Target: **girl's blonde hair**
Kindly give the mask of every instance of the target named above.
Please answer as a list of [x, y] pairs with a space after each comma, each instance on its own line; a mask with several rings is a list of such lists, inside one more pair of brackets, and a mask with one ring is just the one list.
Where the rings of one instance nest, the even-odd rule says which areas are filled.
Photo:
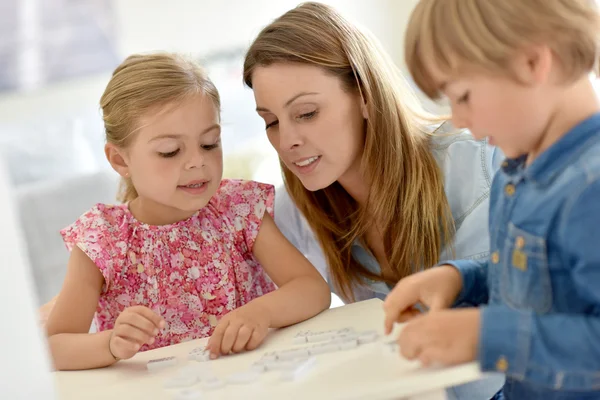
[[[263, 29], [248, 50], [244, 64], [244, 82], [252, 88], [252, 75], [255, 68], [276, 63], [302, 63], [319, 67], [341, 80], [349, 93], [359, 93], [365, 102], [369, 117], [366, 123], [365, 143], [361, 164], [370, 189], [367, 205], [361, 207], [337, 182], [324, 189], [313, 192], [306, 190], [299, 179], [281, 162], [285, 184], [292, 198], [309, 223], [320, 243], [327, 259], [334, 285], [344, 299], [350, 301], [354, 299], [352, 286], [365, 278], [393, 283], [423, 267], [429, 267], [437, 262], [444, 245], [451, 242], [453, 230], [451, 214], [444, 190], [442, 174], [431, 152], [429, 138], [425, 125], [432, 122], [419, 111], [412, 93], [389, 58], [375, 40], [346, 20], [332, 8], [322, 4], [309, 2], [287, 12]], [[383, 235], [385, 255], [394, 276], [381, 277], [370, 272], [351, 257], [352, 244], [358, 239], [364, 241], [366, 233], [371, 226], [377, 226]]]
[[[125, 149], [131, 142], [136, 131], [140, 129], [139, 120], [150, 112], [156, 112], [165, 106], [178, 104], [191, 96], [198, 95], [206, 95], [213, 101], [216, 108], [220, 110], [220, 97], [218, 91], [205, 72], [198, 64], [180, 55], [170, 53], [135, 54], [129, 57], [115, 69], [102, 97], [100, 103], [102, 110], [107, 142]], [[138, 197], [137, 192], [130, 178], [123, 178], [118, 199], [123, 202], [128, 202]]]
[[595, 0], [420, 0], [412, 14], [405, 34], [405, 58], [408, 68], [416, 83], [430, 98], [440, 97], [439, 88], [431, 75], [432, 66], [445, 73], [459, 73], [461, 68], [473, 67], [496, 73], [513, 75], [509, 65], [516, 51], [532, 44], [544, 44], [550, 47], [560, 63], [567, 81], [574, 80], [593, 70], [598, 58], [600, 20]]

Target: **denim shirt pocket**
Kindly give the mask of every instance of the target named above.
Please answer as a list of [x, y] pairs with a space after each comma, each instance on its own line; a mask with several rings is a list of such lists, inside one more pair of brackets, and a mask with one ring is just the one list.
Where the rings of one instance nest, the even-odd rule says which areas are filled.
[[531, 234], [509, 223], [507, 235], [502, 256], [502, 265], [500, 287], [501, 297], [506, 304], [519, 309], [529, 309], [539, 313], [545, 313], [551, 310], [553, 302], [551, 281], [547, 255], [545, 238]]

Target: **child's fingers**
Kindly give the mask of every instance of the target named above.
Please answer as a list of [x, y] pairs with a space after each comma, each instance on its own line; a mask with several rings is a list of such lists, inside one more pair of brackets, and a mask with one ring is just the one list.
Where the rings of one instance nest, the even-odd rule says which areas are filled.
[[435, 365], [443, 364], [442, 360], [444, 359], [444, 351], [440, 347], [434, 346], [429, 346], [422, 350], [418, 356], [419, 361], [421, 362], [424, 367]]
[[134, 326], [127, 324], [120, 324], [115, 330], [115, 334], [119, 337], [133, 341], [137, 343], [141, 346], [147, 343], [150, 344], [154, 343], [154, 335], [146, 333], [146, 332]]
[[159, 333], [159, 329], [154, 323], [154, 322], [147, 318], [141, 313], [135, 312], [130, 312], [124, 315], [120, 322], [121, 324], [125, 324], [133, 326], [149, 335], [153, 337]]
[[242, 323], [236, 322], [230, 322], [223, 336], [221, 344], [221, 348], [220, 350], [222, 354], [228, 354], [230, 353], [235, 342], [237, 338], [241, 324]]
[[266, 332], [262, 332], [262, 331], [258, 329], [254, 329], [250, 338], [246, 346], [246, 350], [253, 350], [257, 348], [262, 342], [265, 336], [266, 336]]
[[400, 282], [386, 298], [384, 303], [385, 319], [384, 325], [386, 335], [392, 332], [394, 322], [396, 322], [402, 313], [413, 306], [418, 301], [418, 297], [404, 285], [399, 285], [403, 282]]
[[141, 346], [138, 343], [116, 335], [112, 336], [110, 348], [113, 355], [121, 359], [126, 359], [130, 358], [138, 352]]
[[410, 308], [404, 311], [400, 314], [395, 322], [401, 323], [406, 322], [422, 314], [416, 307], [410, 307]]
[[229, 321], [225, 320], [220, 322], [216, 327], [214, 331], [209, 340], [206, 348], [209, 350], [211, 359], [215, 359], [220, 355], [221, 351], [221, 346], [224, 334], [227, 329], [229, 325]]
[[163, 318], [158, 314], [152, 310], [147, 307], [143, 306], [139, 306], [135, 307], [132, 307], [132, 311], [142, 316], [150, 321], [154, 326], [160, 330], [165, 327], [165, 322]]
[[232, 352], [237, 353], [244, 351], [248, 342], [253, 334], [254, 329], [244, 325], [242, 325], [239, 329], [236, 339], [232, 347]]

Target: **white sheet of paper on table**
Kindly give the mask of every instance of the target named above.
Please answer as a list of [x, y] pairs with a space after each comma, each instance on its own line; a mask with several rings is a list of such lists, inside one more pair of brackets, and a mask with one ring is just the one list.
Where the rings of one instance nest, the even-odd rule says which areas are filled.
[[202, 387], [208, 390], [212, 390], [220, 388], [225, 386], [226, 385], [226, 381], [216, 377], [213, 377], [202, 380]]
[[233, 384], [241, 384], [239, 385], [250, 384], [256, 382], [260, 377], [260, 372], [253, 370], [247, 370], [249, 371], [239, 372], [231, 375], [227, 378], [227, 382]]
[[201, 400], [203, 397], [202, 392], [197, 390], [191, 389], [185, 389], [180, 392], [175, 396], [175, 400]]

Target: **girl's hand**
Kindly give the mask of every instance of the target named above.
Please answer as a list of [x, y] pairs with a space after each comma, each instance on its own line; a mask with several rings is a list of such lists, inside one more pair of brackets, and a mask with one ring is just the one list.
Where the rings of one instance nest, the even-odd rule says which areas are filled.
[[210, 355], [211, 359], [217, 359], [221, 354], [238, 353], [247, 350], [252, 350], [258, 347], [262, 343], [268, 332], [270, 325], [270, 317], [268, 311], [255, 303], [251, 302], [226, 314], [219, 322], [208, 342], [206, 349], [210, 351]]
[[156, 336], [165, 325], [164, 319], [149, 308], [142, 306], [134, 306], [125, 309], [118, 317], [113, 328], [109, 343], [109, 349], [112, 355], [119, 359], [128, 359], [134, 356], [144, 344], [153, 344]]

